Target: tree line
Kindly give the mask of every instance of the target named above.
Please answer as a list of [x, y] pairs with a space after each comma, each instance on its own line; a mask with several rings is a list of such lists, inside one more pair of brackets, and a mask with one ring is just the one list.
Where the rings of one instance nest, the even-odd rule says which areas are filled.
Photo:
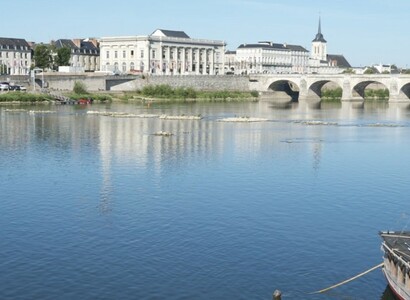
[[59, 66], [69, 66], [70, 64], [71, 53], [71, 49], [67, 47], [57, 48], [53, 45], [45, 45], [41, 44], [36, 46], [34, 50], [34, 62], [33, 67], [44, 69], [48, 69], [57, 70]]

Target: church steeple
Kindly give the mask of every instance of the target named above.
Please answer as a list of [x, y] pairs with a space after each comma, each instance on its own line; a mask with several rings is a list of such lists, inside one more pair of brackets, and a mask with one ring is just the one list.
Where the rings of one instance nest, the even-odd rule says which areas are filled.
[[326, 43], [327, 41], [325, 40], [321, 31], [321, 19], [319, 16], [318, 34], [317, 32], [315, 39], [311, 42], [319, 42]]
[[321, 29], [321, 18], [319, 17], [318, 31], [316, 35], [314, 41], [313, 39], [312, 44], [311, 57], [314, 59], [322, 61], [326, 61], [327, 59], [327, 42], [324, 38]]

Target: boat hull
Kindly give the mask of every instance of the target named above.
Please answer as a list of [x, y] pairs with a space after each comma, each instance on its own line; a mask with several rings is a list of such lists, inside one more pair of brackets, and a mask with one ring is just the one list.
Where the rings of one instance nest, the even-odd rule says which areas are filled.
[[397, 299], [402, 300], [410, 300], [410, 296], [394, 279], [391, 275], [390, 273], [386, 272], [386, 270], [384, 267], [382, 270], [385, 277], [387, 281], [390, 288], [395, 295]]
[[382, 270], [390, 288], [397, 298], [401, 300], [410, 300], [410, 232], [381, 232], [380, 234], [383, 240], [381, 249], [384, 253], [383, 268]]

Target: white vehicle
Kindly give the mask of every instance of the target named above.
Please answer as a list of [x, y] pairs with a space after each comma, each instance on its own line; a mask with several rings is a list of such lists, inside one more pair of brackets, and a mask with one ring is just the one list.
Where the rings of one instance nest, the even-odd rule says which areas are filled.
[[0, 82], [0, 91], [8, 91], [10, 88], [10, 86], [8, 82]]

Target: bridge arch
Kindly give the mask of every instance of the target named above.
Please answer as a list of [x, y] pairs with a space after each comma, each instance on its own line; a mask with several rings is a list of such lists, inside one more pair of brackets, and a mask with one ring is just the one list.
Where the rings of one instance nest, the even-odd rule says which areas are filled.
[[386, 84], [381, 81], [373, 80], [365, 80], [367, 81], [362, 81], [353, 86], [352, 93], [352, 95], [354, 98], [359, 97], [363, 99], [364, 100], [366, 96], [365, 92], [366, 90], [370, 85], [374, 85], [376, 88], [379, 87], [378, 89], [381, 89], [381, 87], [385, 90], [387, 91], [387, 100], [389, 97], [389, 92], [390, 92]]
[[339, 82], [331, 80], [325, 79], [323, 80], [319, 80], [314, 82], [308, 87], [308, 91], [307, 93], [308, 99], [321, 100], [323, 88], [327, 85], [331, 86], [332, 87], [343, 89]]
[[299, 86], [293, 81], [285, 79], [281, 79], [273, 82], [269, 85], [268, 89], [269, 91], [273, 91], [275, 97], [282, 98], [288, 98], [293, 101], [296, 101], [298, 98], [300, 90]]
[[399, 98], [402, 99], [410, 99], [410, 82], [409, 82], [405, 84], [401, 87], [401, 88], [399, 92]]

